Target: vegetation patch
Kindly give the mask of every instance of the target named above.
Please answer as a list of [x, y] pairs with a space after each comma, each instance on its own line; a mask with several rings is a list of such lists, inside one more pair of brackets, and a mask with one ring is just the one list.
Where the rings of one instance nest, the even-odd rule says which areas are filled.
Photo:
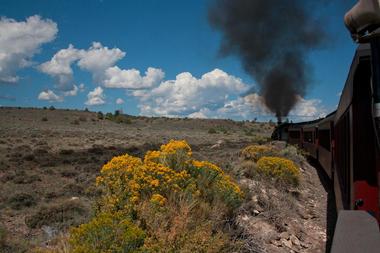
[[278, 181], [290, 184], [294, 186], [298, 186], [300, 177], [300, 172], [296, 165], [290, 160], [284, 158], [276, 157], [263, 157], [258, 160], [257, 165], [257, 171], [262, 174], [269, 177], [273, 178]]
[[271, 155], [273, 152], [273, 148], [269, 146], [265, 145], [252, 145], [248, 146], [241, 151], [241, 155], [246, 159], [248, 160], [252, 160], [255, 162], [257, 162], [260, 158], [264, 156]]
[[11, 197], [8, 201], [9, 206], [13, 209], [18, 210], [29, 207], [35, 206], [37, 203], [37, 201], [35, 197], [29, 194], [25, 193], [20, 193]]
[[0, 249], [6, 244], [7, 232], [4, 226], [0, 223]]
[[88, 223], [82, 225], [77, 228], [73, 228], [71, 232], [70, 243], [75, 246], [72, 252], [74, 253], [91, 252], [95, 253], [110, 252], [121, 252], [125, 253], [136, 252], [139, 248], [143, 246], [145, 237], [146, 236], [144, 231], [128, 219], [119, 214], [102, 213], [99, 214]]
[[234, 245], [232, 236], [225, 228], [225, 222], [230, 219], [233, 212], [243, 201], [243, 193], [235, 182], [216, 165], [206, 161], [198, 161], [192, 158], [192, 151], [189, 145], [184, 141], [172, 140], [155, 151], [148, 151], [143, 160], [139, 158], [128, 155], [117, 156], [102, 167], [101, 174], [96, 180], [97, 186], [102, 189], [102, 195], [94, 218], [88, 223], [72, 229], [69, 241], [74, 252], [230, 252]]
[[[105, 119], [116, 122], [117, 123], [131, 124], [132, 122], [131, 117], [127, 115], [121, 114], [120, 113], [117, 109], [114, 114], [110, 113], [108, 113], [105, 115]], [[98, 113], [98, 118], [100, 117]]]
[[30, 216], [25, 219], [27, 226], [31, 228], [40, 228], [44, 225], [53, 225], [59, 228], [67, 227], [73, 225], [77, 225], [83, 222], [85, 218], [88, 214], [87, 208], [79, 201], [72, 200], [68, 200], [58, 204], [53, 204], [48, 206], [44, 206], [40, 208], [37, 212]]

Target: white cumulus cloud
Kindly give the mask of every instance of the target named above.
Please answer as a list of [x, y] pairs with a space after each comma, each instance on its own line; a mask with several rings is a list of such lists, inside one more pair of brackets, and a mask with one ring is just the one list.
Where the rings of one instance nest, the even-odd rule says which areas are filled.
[[116, 104], [120, 105], [125, 103], [123, 99], [119, 98], [116, 99]]
[[57, 88], [61, 90], [66, 91], [73, 89], [73, 71], [71, 67], [72, 63], [80, 59], [84, 52], [75, 48], [70, 44], [68, 48], [59, 50], [52, 58], [51, 60], [40, 65], [40, 70], [56, 79], [57, 83]]
[[43, 100], [51, 102], [62, 102], [63, 100], [63, 98], [62, 97], [57, 95], [51, 90], [44, 90], [46, 91], [42, 91], [38, 96], [38, 99], [41, 100]]
[[82, 92], [85, 90], [85, 86], [82, 82], [79, 86], [79, 90]]
[[229, 96], [236, 96], [248, 90], [248, 86], [241, 79], [228, 74], [220, 69], [216, 69], [203, 75], [199, 79], [193, 76], [188, 71], [177, 75], [175, 80], [164, 81], [158, 86], [150, 90], [138, 90], [131, 93], [140, 99], [139, 105], [141, 114], [146, 115], [169, 116], [186, 116], [199, 111], [203, 108], [207, 108], [213, 110], [222, 106], [229, 101]]
[[293, 117], [299, 120], [310, 120], [319, 118], [324, 117], [327, 115], [327, 111], [325, 107], [322, 105], [322, 101], [319, 99], [311, 99], [307, 100], [299, 96], [297, 105], [295, 106], [289, 114], [290, 117]]
[[102, 80], [105, 72], [107, 69], [115, 65], [115, 63], [124, 57], [127, 54], [118, 48], [113, 48], [111, 49], [105, 46], [98, 42], [93, 42], [91, 47], [88, 50], [84, 51], [82, 56], [77, 65], [82, 69], [86, 70], [92, 73], [94, 80], [98, 82]]
[[26, 21], [16, 21], [16, 20], [3, 17], [0, 20], [0, 82], [13, 83], [17, 82], [19, 78], [16, 74], [18, 69], [31, 65], [31, 59], [38, 51], [42, 44], [52, 41], [55, 37], [58, 31], [57, 24], [49, 19], [43, 19], [39, 16], [35, 15], [27, 18]]
[[123, 70], [116, 66], [107, 69], [105, 73], [105, 77], [103, 82], [105, 87], [110, 88], [138, 89], [150, 88], [160, 83], [165, 76], [164, 72], [160, 69], [152, 68], [153, 67], [148, 68], [146, 72], [145, 71], [145, 76], [141, 76], [140, 71], [133, 69]]
[[[251, 120], [257, 118], [263, 120], [267, 120], [274, 117], [274, 114], [265, 106], [263, 98], [257, 93], [253, 93], [246, 96], [237, 98], [226, 102], [221, 108], [212, 109], [205, 107], [196, 112], [189, 114], [188, 117], [197, 118], [228, 118], [238, 120]], [[298, 102], [296, 105], [287, 117], [294, 121], [308, 121], [326, 116], [327, 112], [326, 108], [322, 105], [322, 101], [318, 99], [305, 99], [301, 97], [298, 97]]]
[[118, 61], [125, 57], [126, 53], [118, 48], [109, 48], [98, 42], [93, 42], [91, 47], [87, 49], [76, 49], [73, 45], [69, 44], [68, 48], [59, 50], [50, 60], [40, 65], [40, 71], [47, 74], [56, 79], [56, 87], [60, 90], [66, 92], [74, 89], [73, 72], [72, 65], [75, 64], [82, 70], [90, 72], [92, 74], [93, 80], [96, 84], [101, 85], [107, 88], [140, 89], [150, 88], [159, 84], [163, 79], [165, 74], [161, 69], [150, 67], [146, 70], [145, 75], [141, 75], [139, 70], [133, 69], [122, 69], [115, 65], [117, 61]]
[[75, 85], [73, 85], [73, 89], [72, 90], [64, 91], [63, 94], [65, 96], [75, 96], [79, 93], [77, 92], [83, 92], [84, 90], [84, 84], [80, 84], [79, 86]]
[[220, 118], [245, 119], [243, 120], [254, 119], [259, 115], [264, 116], [262, 115], [268, 116], [271, 114], [263, 102], [263, 98], [256, 93], [252, 93], [252, 94], [232, 100], [225, 103], [223, 107], [217, 109], [213, 114]]
[[85, 103], [87, 105], [100, 105], [105, 104], [105, 96], [103, 93], [103, 89], [100, 87], [96, 87], [94, 90], [89, 92], [87, 96], [88, 99], [87, 100]]

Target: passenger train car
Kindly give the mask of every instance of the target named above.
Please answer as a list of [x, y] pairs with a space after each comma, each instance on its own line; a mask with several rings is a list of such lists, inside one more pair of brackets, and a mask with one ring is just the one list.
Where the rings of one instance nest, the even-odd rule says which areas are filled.
[[282, 140], [302, 148], [313, 158], [318, 161], [323, 169], [333, 182], [336, 199], [337, 209], [364, 210], [380, 221], [379, 181], [380, 177], [380, 154], [377, 139], [379, 130], [374, 122], [373, 109], [371, 74], [371, 52], [369, 44], [362, 44], [357, 49], [337, 110], [323, 118], [313, 121], [297, 123], [287, 123], [279, 125], [273, 133], [272, 138]]
[[[379, 196], [380, 168], [380, 148], [378, 141], [380, 130], [378, 125], [376, 125], [373, 110], [373, 90], [371, 78], [371, 52], [369, 44], [362, 44], [357, 49], [337, 110], [323, 118], [308, 122], [279, 124], [272, 135], [273, 139], [281, 140], [300, 147], [319, 163], [333, 183], [337, 210], [362, 210], [374, 218], [373, 221], [360, 212], [338, 214], [338, 221], [335, 231], [333, 247], [331, 252], [380, 252], [380, 235], [379, 231], [380, 217], [380, 200]], [[370, 250], [363, 250], [363, 246], [371, 249], [375, 247], [374, 251]], [[357, 251], [351, 248], [358, 247]], [[346, 240], [352, 240], [349, 244]]]
[[333, 183], [337, 208], [339, 212], [331, 252], [335, 253], [358, 252], [380, 252], [380, 201], [379, 197], [380, 169], [380, 0], [358, 0], [357, 4], [345, 15], [344, 21], [354, 41], [359, 44], [357, 49], [336, 111], [323, 118], [314, 121], [291, 124], [280, 124], [274, 132], [272, 138], [282, 140], [300, 147], [308, 152], [312, 158], [318, 161]]
[[333, 182], [338, 209], [365, 210], [379, 221], [380, 215], [379, 210], [380, 204], [379, 200], [380, 154], [377, 144], [377, 133], [372, 114], [371, 62], [370, 61], [371, 51], [368, 44], [362, 44], [357, 50], [337, 110], [328, 115], [324, 118], [308, 122], [280, 124], [271, 137], [275, 139], [279, 139], [298, 146], [306, 151], [312, 158], [316, 159]]

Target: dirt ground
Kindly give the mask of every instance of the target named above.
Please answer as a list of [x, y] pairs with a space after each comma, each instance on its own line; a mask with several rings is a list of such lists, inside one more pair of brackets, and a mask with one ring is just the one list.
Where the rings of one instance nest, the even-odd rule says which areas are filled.
[[[127, 153], [141, 157], [148, 150], [157, 148], [171, 139], [185, 139], [191, 146], [196, 159], [213, 161], [235, 177], [239, 161], [240, 150], [249, 144], [264, 141], [269, 138], [274, 126], [267, 123], [237, 122], [231, 120], [175, 119], [166, 118], [128, 117], [128, 122], [118, 123], [109, 120], [99, 119], [97, 113], [83, 111], [15, 108], [0, 108], [0, 226], [0, 252], [27, 252], [34, 245], [44, 245], [70, 226], [80, 224], [88, 219], [98, 193], [94, 186], [95, 178], [103, 164], [114, 156]], [[329, 184], [324, 175], [306, 162], [302, 168], [302, 185], [298, 191], [291, 194], [293, 208], [283, 206], [284, 210], [295, 210], [295, 214], [284, 218], [279, 230], [275, 223], [268, 222], [269, 210], [251, 204], [252, 209], [240, 211], [237, 222], [257, 246], [255, 252], [324, 252], [328, 235], [326, 231], [331, 218], [327, 211], [331, 202], [331, 194], [328, 190]], [[253, 188], [254, 183], [250, 178], [239, 177], [240, 184]], [[1, 230], [6, 236], [2, 243]], [[244, 208], [251, 206], [247, 204]]]

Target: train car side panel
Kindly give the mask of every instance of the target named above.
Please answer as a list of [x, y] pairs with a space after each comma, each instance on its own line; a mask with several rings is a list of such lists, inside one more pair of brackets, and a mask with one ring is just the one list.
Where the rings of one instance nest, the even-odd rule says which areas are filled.
[[315, 159], [317, 159], [317, 148], [315, 132], [316, 131], [315, 127], [306, 127], [304, 128], [303, 129], [303, 138], [302, 145], [305, 150], [309, 153], [309, 155]]
[[354, 76], [354, 89], [353, 112], [353, 117], [352, 121], [353, 127], [353, 169], [353, 184], [354, 209], [362, 210], [366, 210], [378, 219], [379, 213], [379, 195], [377, 177], [377, 171], [376, 167], [378, 156], [376, 133], [375, 131], [372, 113], [372, 101], [370, 98], [372, 97], [371, 84], [371, 72], [370, 57], [362, 58]]

